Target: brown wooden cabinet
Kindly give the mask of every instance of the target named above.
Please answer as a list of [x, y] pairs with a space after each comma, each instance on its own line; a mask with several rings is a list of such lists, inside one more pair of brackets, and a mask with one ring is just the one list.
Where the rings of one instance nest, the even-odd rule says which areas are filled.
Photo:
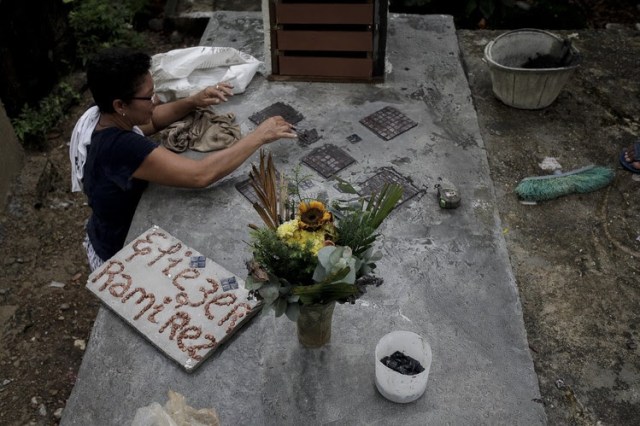
[[268, 10], [272, 79], [319, 80], [370, 81], [382, 80], [384, 76], [388, 0], [333, 1], [309, 0], [269, 0], [269, 12]]

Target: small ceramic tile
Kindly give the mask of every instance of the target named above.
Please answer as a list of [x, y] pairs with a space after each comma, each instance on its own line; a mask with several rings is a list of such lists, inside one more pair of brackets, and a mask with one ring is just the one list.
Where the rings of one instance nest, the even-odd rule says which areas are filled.
[[312, 129], [308, 130], [297, 130], [298, 140], [298, 144], [303, 147], [306, 147], [316, 142], [321, 138], [318, 133], [316, 129]]
[[221, 280], [221, 284], [223, 288], [224, 291], [228, 291], [230, 290], [237, 289], [238, 287], [238, 283], [234, 276], [227, 278]]
[[301, 191], [307, 191], [314, 187], [315, 183], [309, 178], [303, 178], [296, 183], [292, 181], [288, 181], [288, 189], [290, 194], [298, 193], [296, 192]]
[[206, 258], [203, 256], [192, 256], [190, 262], [190, 266], [193, 268], [204, 268], [206, 264]]
[[353, 135], [349, 135], [346, 139], [351, 143], [356, 143], [361, 141], [362, 139], [359, 135], [355, 134], [351, 134]]

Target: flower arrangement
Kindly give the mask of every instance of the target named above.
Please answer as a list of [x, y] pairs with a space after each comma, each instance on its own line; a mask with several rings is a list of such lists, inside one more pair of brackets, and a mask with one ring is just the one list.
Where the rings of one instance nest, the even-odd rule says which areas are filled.
[[[379, 235], [375, 232], [402, 197], [402, 187], [398, 185], [387, 185], [380, 192], [365, 198], [358, 197], [354, 200], [330, 203], [302, 197], [300, 190], [302, 179], [297, 169], [291, 186], [275, 169], [271, 156], [261, 151], [259, 167], [253, 166], [250, 179], [259, 201], [253, 205], [264, 222], [264, 227], [252, 226], [250, 247], [254, 258], [247, 262], [248, 274], [246, 286], [253, 296], [265, 303], [263, 309], [274, 309], [276, 316], [286, 315], [290, 320], [297, 321], [301, 308], [333, 303], [353, 302], [365, 292], [365, 286], [382, 284], [383, 279], [372, 275], [381, 256], [381, 252], [374, 252], [374, 243]], [[356, 194], [355, 190], [346, 182], [342, 182], [345, 191]]]

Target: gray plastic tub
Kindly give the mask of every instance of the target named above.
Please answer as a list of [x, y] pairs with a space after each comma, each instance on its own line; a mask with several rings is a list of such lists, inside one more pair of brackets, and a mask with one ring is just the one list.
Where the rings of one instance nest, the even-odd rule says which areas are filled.
[[[568, 50], [563, 38], [546, 31], [534, 29], [519, 29], [502, 34], [486, 45], [484, 52], [484, 60], [488, 64], [491, 76], [493, 91], [496, 97], [509, 106], [524, 109], [540, 109], [549, 106], [557, 97], [571, 75], [580, 62], [579, 51], [572, 46]], [[564, 54], [563, 66], [551, 68], [529, 68], [523, 67], [527, 62], [541, 56], [548, 58], [560, 60]]]

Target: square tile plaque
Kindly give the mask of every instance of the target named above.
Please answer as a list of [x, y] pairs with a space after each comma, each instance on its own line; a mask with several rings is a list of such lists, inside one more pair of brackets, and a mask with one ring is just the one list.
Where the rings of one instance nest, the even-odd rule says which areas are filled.
[[360, 187], [359, 195], [363, 196], [367, 196], [381, 191], [385, 184], [396, 184], [402, 186], [403, 190], [403, 195], [399, 201], [398, 206], [421, 192], [421, 191], [412, 184], [410, 180], [400, 174], [392, 168], [385, 167], [378, 170], [376, 174], [361, 184]]
[[325, 178], [329, 178], [349, 165], [355, 162], [355, 159], [339, 147], [331, 144], [326, 144], [321, 147], [315, 149], [309, 154], [302, 159], [302, 162], [316, 171]]
[[210, 259], [194, 268], [190, 263], [193, 257], [203, 256], [159, 227], [152, 227], [126, 246], [89, 276], [87, 286], [101, 301], [144, 336], [162, 352], [190, 372], [196, 368], [260, 309], [260, 302], [249, 299], [249, 293], [244, 287], [244, 281]]
[[282, 102], [277, 102], [250, 116], [249, 120], [258, 125], [267, 119], [274, 116], [281, 116], [289, 123], [294, 125], [303, 119], [305, 117], [289, 105]]
[[417, 123], [395, 108], [390, 106], [388, 106], [360, 120], [360, 123], [382, 138], [387, 141], [416, 126]]

